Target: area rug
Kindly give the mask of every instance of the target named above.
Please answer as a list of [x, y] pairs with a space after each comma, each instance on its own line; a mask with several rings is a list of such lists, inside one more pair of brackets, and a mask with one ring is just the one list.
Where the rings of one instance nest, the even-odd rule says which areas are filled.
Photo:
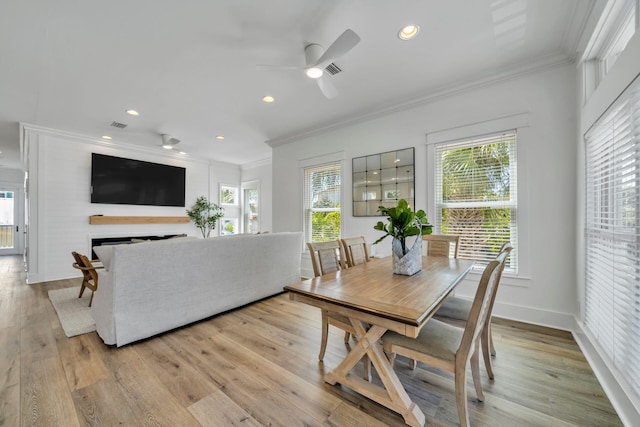
[[89, 300], [92, 292], [86, 288], [82, 298], [77, 298], [81, 287], [74, 287], [48, 291], [48, 295], [55, 309], [66, 336], [71, 337], [91, 332], [96, 330], [95, 322], [92, 316], [91, 309], [89, 306]]

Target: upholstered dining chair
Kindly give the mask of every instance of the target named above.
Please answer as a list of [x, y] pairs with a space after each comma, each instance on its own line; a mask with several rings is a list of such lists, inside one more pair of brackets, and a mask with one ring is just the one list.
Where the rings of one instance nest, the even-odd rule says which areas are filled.
[[346, 259], [347, 266], [350, 267], [368, 262], [371, 261], [370, 260], [367, 248], [367, 244], [363, 236], [358, 237], [340, 239], [342, 244]]
[[81, 298], [86, 288], [90, 289], [92, 292], [89, 303], [89, 307], [91, 307], [94, 294], [98, 287], [98, 275], [96, 270], [98, 269], [105, 268], [101, 265], [93, 265], [94, 262], [99, 262], [99, 260], [89, 260], [86, 256], [73, 251], [72, 255], [75, 261], [72, 266], [82, 271], [83, 279], [78, 298]]
[[[308, 242], [307, 245], [311, 255], [311, 259], [315, 278], [325, 274], [343, 269], [346, 267], [344, 262], [345, 258], [344, 252], [341, 244], [339, 240], [325, 242]], [[339, 314], [327, 311], [328, 310], [321, 310], [322, 318], [322, 335], [320, 351], [318, 359], [323, 360], [326, 349], [329, 324], [345, 331], [344, 342], [348, 343], [351, 335], [355, 335], [355, 331], [348, 318]]]
[[484, 401], [484, 396], [481, 385], [479, 371], [479, 357], [481, 336], [490, 307], [491, 300], [498, 283], [500, 272], [508, 254], [504, 251], [493, 261], [489, 263], [482, 274], [465, 328], [459, 328], [431, 318], [423, 327], [417, 338], [412, 338], [388, 330], [382, 337], [384, 351], [393, 365], [397, 353], [398, 354], [454, 373], [456, 403], [460, 424], [465, 427], [469, 425], [467, 405], [466, 374], [466, 365], [470, 363], [475, 390], [479, 401]]
[[425, 255], [449, 257], [452, 252], [453, 254], [453, 258], [458, 258], [458, 253], [460, 236], [456, 235], [431, 234], [429, 235], [423, 235], [422, 239], [427, 242], [427, 251]]
[[[491, 356], [495, 357], [496, 353], [491, 328], [492, 316], [493, 308], [498, 288], [506, 262], [502, 264], [498, 274], [498, 281], [490, 303], [488, 315], [486, 319], [482, 335], [482, 343], [483, 356], [487, 373], [490, 379], [494, 379], [494, 373], [492, 367]], [[467, 321], [472, 307], [472, 301], [471, 301], [454, 296], [448, 297], [435, 314], [436, 318], [452, 319], [463, 321]], [[507, 241], [501, 248], [498, 257], [505, 252], [507, 257], [513, 249], [511, 243]]]

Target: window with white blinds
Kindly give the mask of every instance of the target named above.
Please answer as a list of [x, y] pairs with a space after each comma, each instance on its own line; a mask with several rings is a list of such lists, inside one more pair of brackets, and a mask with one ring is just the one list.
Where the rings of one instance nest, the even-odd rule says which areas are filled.
[[341, 227], [341, 165], [339, 161], [327, 164], [304, 168], [304, 222], [306, 242], [321, 242], [339, 239]]
[[625, 90], [618, 99], [585, 135], [586, 166], [585, 171], [585, 302], [584, 323], [612, 364], [628, 381], [638, 395], [640, 395], [640, 77]]
[[437, 233], [460, 235], [459, 257], [476, 260], [476, 266], [481, 267], [493, 260], [505, 242], [511, 242], [514, 248], [505, 267], [505, 271], [517, 273], [517, 192], [516, 131], [506, 132], [453, 142], [437, 144], [435, 150], [436, 181], [435, 186], [436, 229]]

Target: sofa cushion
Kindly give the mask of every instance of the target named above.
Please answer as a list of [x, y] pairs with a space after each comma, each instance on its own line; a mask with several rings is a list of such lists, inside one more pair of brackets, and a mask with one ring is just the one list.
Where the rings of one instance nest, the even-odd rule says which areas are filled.
[[105, 269], [105, 270], [109, 271], [112, 256], [113, 252], [113, 245], [102, 245], [93, 247], [93, 251], [95, 252], [102, 263]]

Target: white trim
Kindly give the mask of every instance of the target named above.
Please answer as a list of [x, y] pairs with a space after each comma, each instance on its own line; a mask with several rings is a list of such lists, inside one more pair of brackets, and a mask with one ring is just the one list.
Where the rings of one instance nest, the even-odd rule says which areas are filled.
[[601, 357], [600, 353], [587, 332], [583, 328], [581, 323], [575, 320], [573, 335], [588, 363], [624, 425], [629, 426], [637, 425], [637, 421], [640, 420], [640, 402], [634, 402], [630, 397], [632, 394], [626, 391], [629, 387], [623, 377], [608, 365], [606, 361]]
[[110, 147], [120, 149], [129, 152], [135, 152], [139, 154], [151, 154], [155, 156], [171, 158], [186, 161], [193, 163], [198, 163], [211, 165], [220, 164], [238, 166], [234, 164], [204, 159], [193, 157], [188, 154], [180, 154], [173, 150], [167, 150], [163, 149], [158, 145], [160, 149], [119, 142], [115, 140], [107, 140], [55, 129], [23, 123], [20, 124], [24, 131], [30, 131], [35, 132], [41, 135], [45, 135], [69, 138], [81, 142], [88, 142], [100, 147]]
[[240, 165], [241, 171], [244, 171], [248, 169], [251, 169], [259, 167], [271, 165], [272, 163], [272, 158], [270, 157], [264, 159], [245, 163]]
[[452, 85], [445, 85], [434, 89], [422, 95], [407, 101], [397, 103], [389, 107], [373, 111], [362, 111], [358, 114], [340, 121], [333, 121], [310, 128], [291, 134], [265, 141], [271, 148], [291, 143], [304, 138], [353, 125], [407, 110], [442, 99], [456, 95], [492, 86], [502, 82], [516, 79], [528, 75], [571, 64], [573, 61], [562, 52], [557, 52], [531, 61], [524, 61], [501, 73], [493, 73], [484, 77], [458, 82]]
[[427, 133], [427, 145], [442, 143], [471, 138], [476, 138], [482, 135], [495, 134], [504, 131], [531, 126], [531, 117], [530, 113], [522, 113], [513, 115], [486, 121], [455, 127]]

